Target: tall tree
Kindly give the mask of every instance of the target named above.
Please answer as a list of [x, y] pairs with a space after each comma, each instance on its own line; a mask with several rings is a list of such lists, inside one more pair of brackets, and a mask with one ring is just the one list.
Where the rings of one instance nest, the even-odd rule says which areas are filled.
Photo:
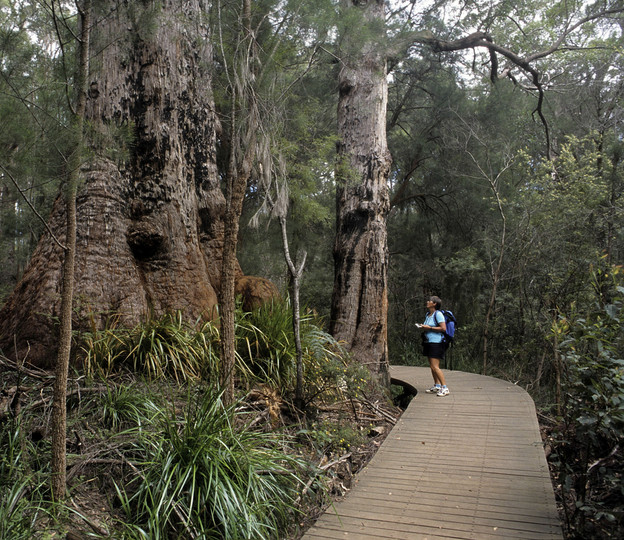
[[[94, 5], [92, 73], [87, 96], [86, 115], [93, 139], [91, 159], [82, 167], [82, 181], [77, 198], [77, 238], [74, 311], [77, 323], [89, 321], [101, 327], [114, 312], [122, 323], [132, 325], [153, 314], [180, 309], [190, 318], [212, 317], [217, 301], [224, 235], [223, 215], [225, 204], [216, 167], [216, 118], [210, 87], [211, 48], [206, 17], [207, 2], [203, 0], [164, 1], [157, 3], [120, 3], [110, 0]], [[56, 319], [60, 314], [60, 280], [63, 252], [47, 232], [43, 235], [22, 278], [0, 313], [0, 346], [6, 354], [15, 354], [34, 363], [49, 364], [57, 345]], [[50, 229], [64, 244], [67, 215], [62, 200], [57, 201], [49, 221]]]
[[359, 362], [367, 366], [384, 381], [388, 381], [387, 318], [387, 289], [388, 257], [386, 219], [389, 208], [388, 176], [391, 160], [386, 141], [386, 117], [387, 95], [385, 42], [385, 2], [381, 0], [341, 0], [343, 23], [339, 55], [338, 152], [336, 209], [337, 213], [336, 236], [334, 248], [335, 275], [330, 328], [334, 337], [346, 343], [348, 349]]
[[[226, 193], [224, 245], [219, 299], [221, 328], [221, 367], [220, 380], [226, 403], [232, 403], [234, 396], [235, 340], [235, 283], [238, 266], [236, 251], [238, 240], [239, 222], [242, 211], [245, 193], [255, 160], [257, 136], [259, 125], [258, 104], [253, 82], [256, 76], [257, 55], [256, 44], [252, 30], [252, 12], [250, 0], [242, 0], [235, 24], [234, 50], [228, 67], [226, 54], [223, 55], [230, 97], [228, 150], [227, 171], [225, 177]], [[221, 28], [221, 2], [217, 2], [219, 28]]]

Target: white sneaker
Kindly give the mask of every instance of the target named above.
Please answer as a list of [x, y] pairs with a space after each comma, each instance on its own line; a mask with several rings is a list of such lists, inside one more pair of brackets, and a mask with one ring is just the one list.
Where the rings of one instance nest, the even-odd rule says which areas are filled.
[[441, 390], [441, 386], [432, 386], [432, 387], [425, 390], [425, 392], [430, 393], [436, 393], [436, 394]]
[[448, 388], [446, 387], [441, 387], [437, 393], [438, 398], [439, 397], [443, 397], [449, 395], [450, 392]]

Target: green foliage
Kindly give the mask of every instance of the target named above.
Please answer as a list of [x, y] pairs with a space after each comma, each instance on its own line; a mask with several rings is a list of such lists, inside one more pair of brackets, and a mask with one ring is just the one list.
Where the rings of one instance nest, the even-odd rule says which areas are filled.
[[[218, 326], [212, 323], [190, 324], [184, 321], [181, 314], [177, 313], [146, 322], [132, 329], [118, 328], [113, 322], [107, 329], [80, 334], [86, 373], [106, 379], [122, 370], [144, 375], [152, 380], [173, 376], [177, 381], [189, 381], [199, 379], [214, 380], [219, 368], [218, 347]], [[236, 314], [237, 376], [249, 382], [265, 384], [278, 389], [284, 395], [294, 391], [296, 380], [296, 353], [293, 330], [292, 311], [289, 301], [274, 301], [248, 313], [238, 309]], [[307, 402], [327, 393], [334, 393], [338, 384], [352, 396], [356, 396], [358, 388], [363, 389], [370, 379], [370, 374], [356, 363], [349, 364], [346, 352], [322, 327], [321, 321], [309, 310], [301, 315], [301, 337], [303, 350], [304, 392]], [[126, 417], [116, 417], [118, 408], [127, 409], [125, 415], [136, 417], [132, 391], [108, 391], [105, 410], [111, 410], [105, 420], [108, 424], [121, 425]]]
[[3, 262], [0, 268], [0, 303], [14, 287], [20, 278], [44, 227], [24, 200], [24, 196], [45, 219], [58, 192], [64, 161], [63, 154], [67, 137], [64, 122], [67, 117], [67, 107], [62, 84], [58, 84], [59, 57], [48, 48], [53, 29], [38, 3], [30, 1], [14, 2], [0, 10], [0, 127], [0, 232], [0, 258]]
[[[289, 301], [276, 301], [266, 304], [250, 313], [239, 312], [237, 320], [237, 350], [243, 364], [250, 370], [255, 380], [279, 389], [283, 393], [294, 392], [296, 381], [296, 354], [293, 331], [292, 312]], [[310, 311], [305, 311], [301, 316], [301, 337], [303, 353], [304, 381], [304, 400], [309, 401], [335, 388], [340, 380], [354, 381], [366, 377], [358, 371], [356, 376], [357, 366], [347, 367], [347, 354], [331, 335], [322, 329], [320, 320]]]
[[218, 394], [208, 391], [195, 395], [188, 395], [188, 407], [180, 417], [173, 409], [163, 409], [158, 419], [156, 429], [135, 442], [136, 453], [144, 458], [133, 484], [129, 488], [118, 487], [119, 498], [130, 524], [126, 538], [160, 539], [189, 537], [242, 539], [261, 539], [278, 537], [279, 531], [293, 518], [294, 502], [299, 484], [297, 473], [306, 464], [282, 451], [288, 440], [271, 433], [257, 433], [237, 424], [233, 409], [225, 409]]
[[595, 301], [584, 310], [580, 306], [577, 314], [558, 323], [554, 330], [565, 335], [560, 347], [564, 365], [563, 388], [565, 392], [562, 427], [558, 435], [559, 440], [554, 459], [568, 505], [567, 526], [570, 531], [592, 531], [600, 537], [619, 536], [624, 530], [624, 511], [621, 449], [624, 439], [624, 336], [622, 332], [624, 309], [624, 275], [621, 267], [595, 268], [591, 279]]
[[17, 422], [4, 420], [0, 425], [0, 495], [0, 540], [28, 540], [34, 537], [37, 529], [37, 521], [48, 518], [49, 508], [45, 501], [46, 488], [45, 484], [46, 478], [43, 474], [29, 470], [28, 461], [28, 453], [33, 451], [23, 433], [21, 428]]
[[548, 221], [566, 224], [566, 228], [562, 230], [559, 239], [569, 245], [593, 244], [602, 237], [601, 233], [606, 224], [606, 211], [609, 206], [608, 202], [612, 194], [611, 188], [609, 160], [601, 156], [601, 150], [598, 145], [601, 138], [596, 134], [589, 134], [581, 139], [570, 135], [562, 146], [560, 156], [552, 163], [544, 163], [537, 171], [536, 175], [523, 191], [530, 198], [533, 205], [533, 222], [536, 226], [549, 227]]
[[299, 432], [300, 437], [305, 436], [310, 440], [312, 440], [317, 450], [318, 455], [324, 455], [341, 454], [348, 451], [353, 446], [358, 446], [364, 440], [365, 436], [362, 432], [355, 429], [348, 422], [334, 421], [315, 421], [311, 423], [308, 429]]
[[85, 354], [85, 368], [90, 375], [98, 374], [105, 378], [113, 372], [122, 368], [130, 369], [135, 373], [143, 373], [152, 379], [169, 375], [182, 380], [191, 380], [217, 373], [218, 365], [218, 330], [213, 323], [198, 323], [194, 325], [183, 320], [182, 314], [178, 312], [174, 315], [167, 314], [158, 319], [153, 319], [132, 329], [112, 328], [86, 333], [81, 337]]

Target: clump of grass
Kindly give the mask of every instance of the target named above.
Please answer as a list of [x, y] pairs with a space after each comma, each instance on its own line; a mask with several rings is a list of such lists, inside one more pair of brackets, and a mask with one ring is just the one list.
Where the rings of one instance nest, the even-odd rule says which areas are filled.
[[255, 380], [285, 389], [291, 387], [296, 374], [296, 354], [292, 326], [292, 316], [287, 302], [275, 301], [266, 304], [249, 313], [237, 309], [236, 326], [237, 352], [240, 358], [240, 362], [247, 367], [250, 374]]
[[119, 499], [128, 519], [126, 538], [195, 538], [262, 539], [274, 538], [292, 519], [299, 481], [297, 473], [306, 464], [284, 451], [286, 442], [273, 434], [255, 432], [243, 426], [237, 427], [233, 408], [225, 408], [216, 392], [205, 392], [188, 398], [189, 405], [183, 415], [179, 416], [171, 409], [160, 414], [157, 427], [150, 436], [142, 437], [135, 442], [135, 455], [145, 457], [142, 466], [137, 466], [137, 474], [132, 483], [117, 488]]
[[152, 420], [158, 413], [159, 409], [153, 398], [136, 384], [107, 386], [106, 392], [97, 398], [102, 421], [104, 427], [113, 431], [117, 431], [135, 426], [140, 427], [144, 424], [150, 424]]
[[[284, 393], [294, 391], [296, 380], [296, 351], [293, 331], [292, 310], [289, 300], [267, 303], [250, 313], [237, 312], [237, 350], [241, 361], [257, 381], [279, 389]], [[327, 392], [332, 392], [342, 378], [348, 363], [348, 355], [336, 340], [322, 328], [322, 322], [311, 311], [303, 311], [300, 317], [305, 402], [310, 401]]]
[[184, 320], [181, 313], [167, 314], [157, 319], [150, 320], [131, 329], [118, 328], [114, 326], [100, 331], [94, 331], [82, 336], [86, 372], [92, 376], [96, 374], [106, 378], [123, 368], [129, 369], [136, 373], [142, 373], [152, 380], [170, 375], [179, 382], [206, 378], [218, 371], [218, 329], [211, 322], [191, 324]]

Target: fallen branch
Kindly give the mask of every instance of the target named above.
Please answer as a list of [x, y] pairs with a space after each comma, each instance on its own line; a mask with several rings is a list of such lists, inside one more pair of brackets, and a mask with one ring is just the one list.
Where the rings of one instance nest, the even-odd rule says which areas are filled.
[[394, 426], [397, 421], [397, 417], [390, 414], [384, 411], [374, 404], [367, 398], [363, 399], [365, 400], [361, 400], [363, 404], [376, 412]]
[[349, 452], [345, 454], [336, 460], [333, 461], [324, 465], [318, 467], [322, 470], [326, 470], [345, 461], [351, 457], [353, 453]]
[[[324, 471], [347, 460], [353, 455], [350, 451], [349, 453], [345, 454], [336, 460], [321, 466], [322, 460], [316, 468], [320, 471]], [[298, 505], [313, 483], [318, 477], [319, 473], [312, 475], [312, 476], [303, 488], [301, 493], [294, 502], [295, 505]]]
[[[96, 387], [91, 387], [79, 388], [67, 393], [67, 397], [78, 395], [82, 393], [100, 393], [106, 390], [108, 388], [104, 386], [98, 386]], [[53, 396], [48, 396], [50, 397], [43, 398], [35, 402], [30, 403], [24, 406], [24, 410], [34, 409], [43, 405], [46, 405], [53, 400]]]
[[31, 377], [41, 379], [52, 379], [53, 375], [43, 370], [27, 368], [23, 365], [19, 365], [15, 362], [4, 356], [0, 355], [0, 364], [6, 367], [14, 370], [19, 373], [23, 373]]
[[72, 504], [76, 510], [77, 515], [91, 527], [95, 533], [103, 537], [109, 537], [110, 531], [101, 527], [88, 518], [83, 514], [78, 506], [73, 499], [71, 499]]
[[611, 458], [618, 453], [619, 449], [619, 445], [616, 445], [607, 456], [601, 458], [597, 460], [588, 467], [587, 474], [591, 474], [593, 470], [597, 467], [601, 466], [607, 462]]
[[80, 459], [73, 463], [67, 473], [67, 481], [68, 481], [85, 467], [89, 465], [93, 465], [97, 464], [104, 465], [124, 465], [128, 462], [123, 460], [118, 459], [108, 458], [91, 458], [87, 457], [87, 458]]

